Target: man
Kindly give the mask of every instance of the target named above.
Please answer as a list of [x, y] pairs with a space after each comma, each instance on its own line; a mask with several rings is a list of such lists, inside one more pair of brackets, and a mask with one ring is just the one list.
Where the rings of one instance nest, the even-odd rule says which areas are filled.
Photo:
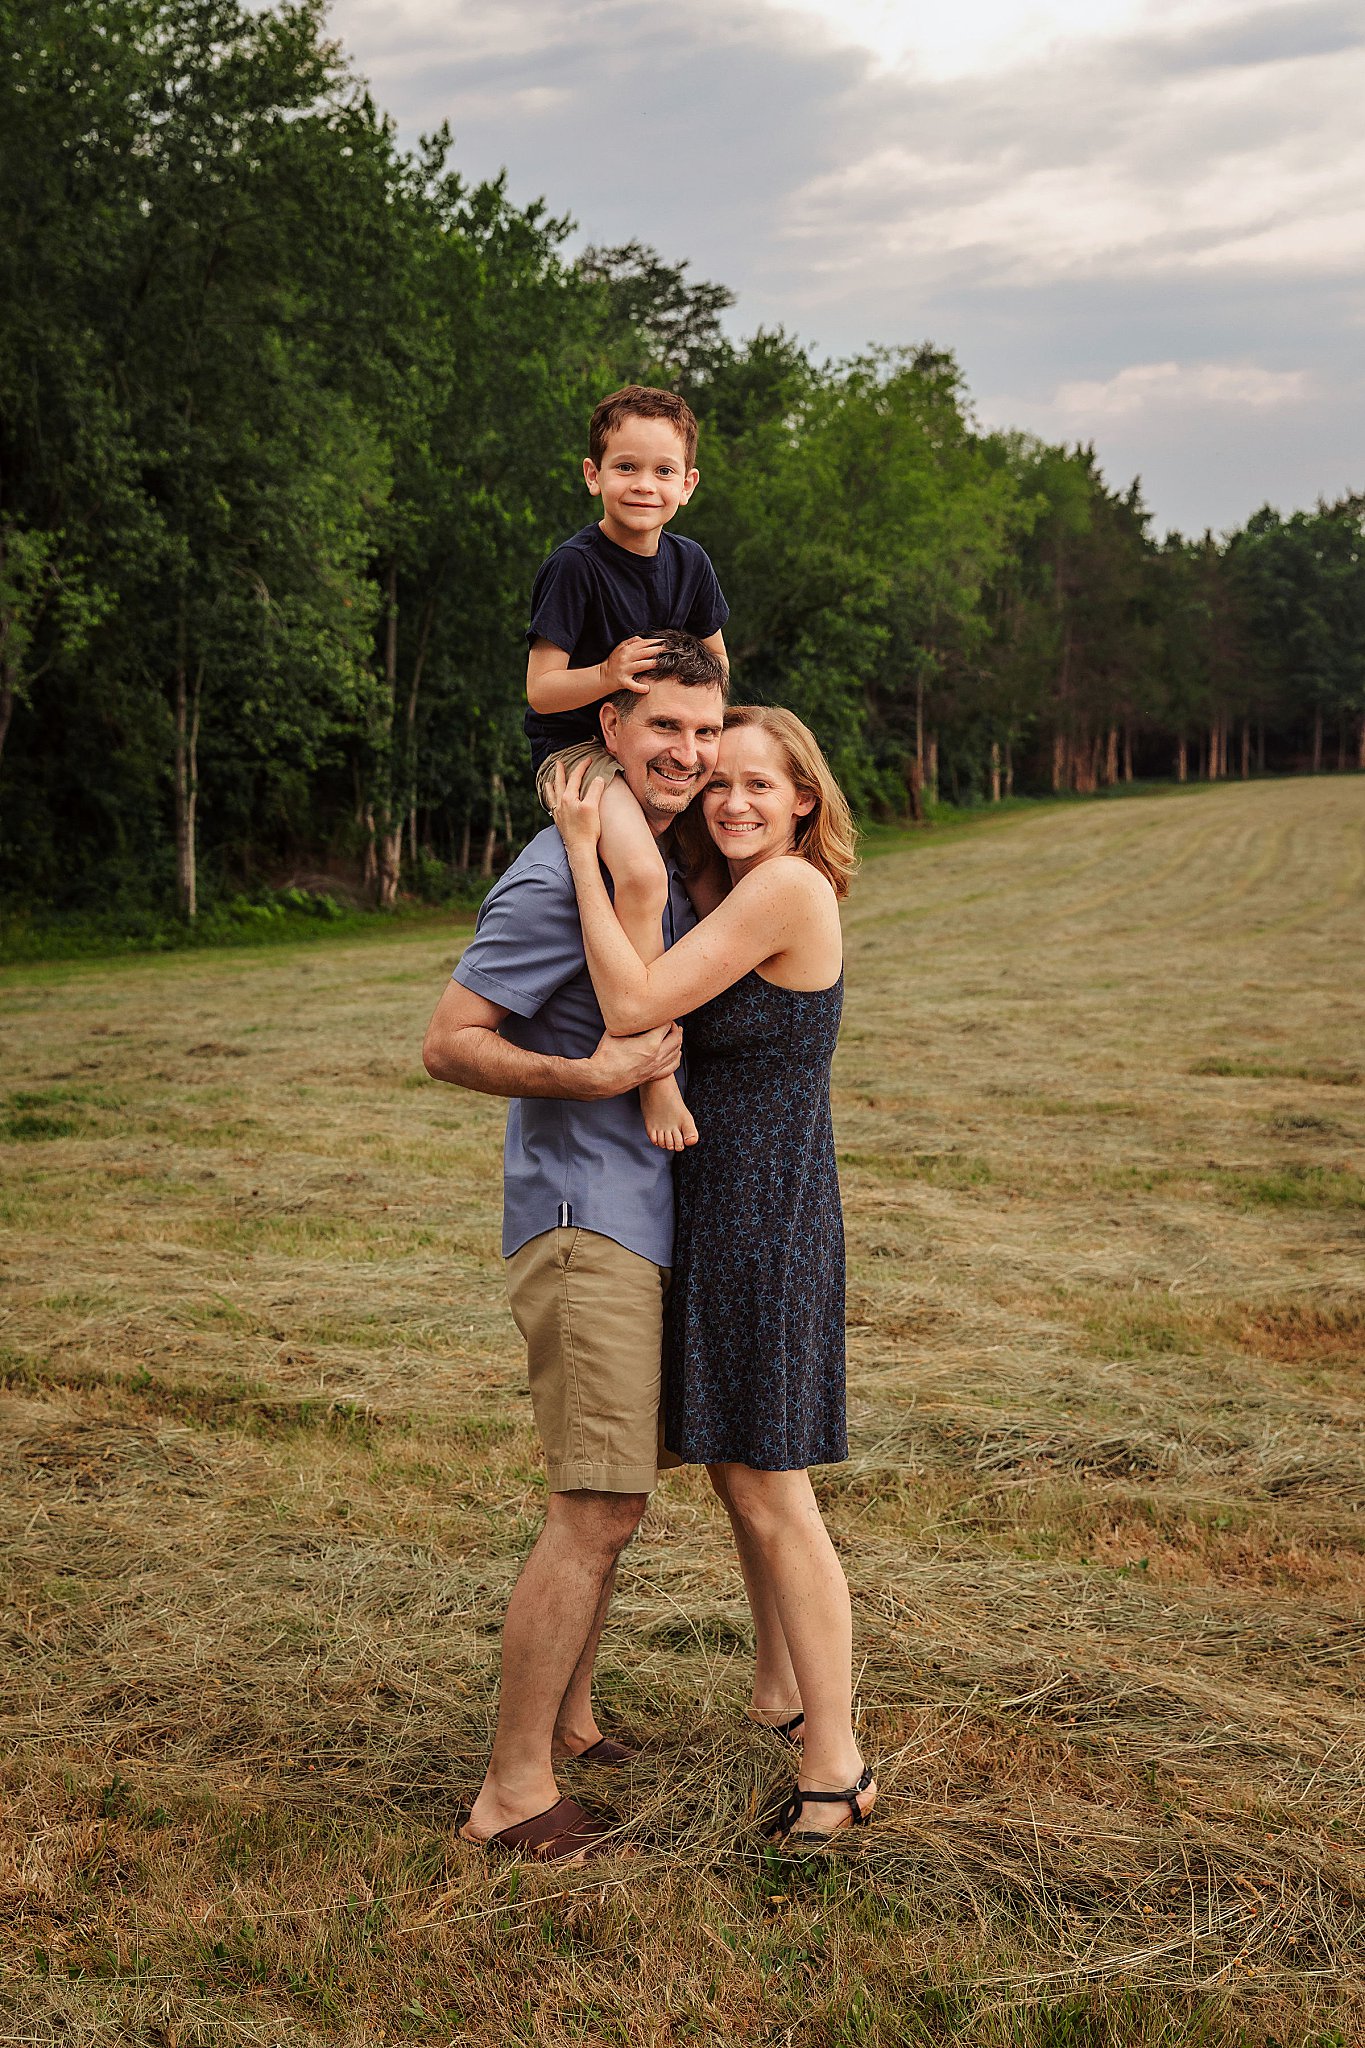
[[[593, 1666], [621, 1552], [638, 1525], [656, 1476], [664, 1292], [673, 1248], [671, 1157], [650, 1142], [635, 1094], [641, 1084], [674, 1073], [682, 1052], [676, 1024], [629, 1039], [606, 1038], [585, 962], [574, 889], [559, 835], [551, 825], [537, 836], [497, 883], [427, 1030], [423, 1060], [433, 1077], [511, 1098], [505, 1150], [503, 1250], [512, 1312], [526, 1340], [533, 1407], [547, 1462], [550, 1496], [545, 1526], [516, 1584], [504, 1623], [499, 1721], [489, 1767], [463, 1834], [470, 1840], [581, 1862], [609, 1829], [559, 1793], [553, 1770], [556, 1754], [620, 1761], [629, 1753], [601, 1737], [591, 1700]], [[713, 772], [728, 680], [719, 658], [689, 634], [663, 633], [648, 694], [624, 690], [601, 710], [603, 738], [659, 840]], [[669, 945], [696, 921], [679, 880], [671, 871], [663, 937]]]

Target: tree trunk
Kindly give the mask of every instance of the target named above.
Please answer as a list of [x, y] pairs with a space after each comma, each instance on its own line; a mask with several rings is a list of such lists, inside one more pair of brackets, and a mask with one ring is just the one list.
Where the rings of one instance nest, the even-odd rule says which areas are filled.
[[1051, 787], [1054, 794], [1060, 793], [1066, 777], [1066, 744], [1063, 734], [1057, 733], [1053, 735], [1051, 767]]
[[367, 802], [363, 807], [360, 822], [366, 834], [365, 847], [362, 864], [362, 887], [365, 892], [372, 895], [377, 891], [378, 863], [376, 847], [376, 823], [373, 805]]
[[931, 734], [927, 738], [925, 780], [929, 801], [935, 805], [939, 802], [939, 793], [938, 741], [936, 735]]
[[463, 820], [457, 866], [461, 872], [467, 873], [470, 867], [471, 849], [471, 820], [467, 811]]
[[188, 738], [187, 844], [189, 865], [188, 875], [187, 916], [192, 923], [197, 916], [197, 811], [198, 789], [197, 745], [200, 728], [203, 670], [202, 660], [197, 666], [192, 696], [190, 728]]
[[1358, 732], [1357, 765], [1358, 770], [1365, 772], [1365, 715], [1363, 713]]
[[[403, 779], [409, 806], [409, 854], [411, 864], [415, 870], [417, 858], [417, 770], [415, 722], [419, 691], [430, 641], [438, 595], [432, 592], [423, 613], [405, 707], [403, 746]], [[392, 660], [393, 684], [396, 690], [397, 651], [396, 642], [397, 603], [395, 586], [391, 614], [393, 635]], [[401, 824], [399, 836], [401, 858]]]
[[911, 821], [915, 824], [921, 824], [924, 818], [922, 762], [918, 754], [910, 754], [905, 760], [903, 767], [903, 780], [906, 788]]
[[12, 718], [15, 696], [12, 667], [7, 659], [0, 659], [0, 760], [3, 756], [5, 743]]
[[1345, 772], [1347, 761], [1347, 735], [1346, 722], [1343, 716], [1339, 723], [1337, 768], [1339, 772]]
[[379, 908], [385, 909], [392, 908], [397, 900], [401, 876], [403, 821], [401, 815], [396, 822], [378, 834], [375, 900]]
[[1134, 781], [1132, 738], [1131, 727], [1125, 723], [1123, 730], [1123, 764], [1122, 773], [1124, 782], [1130, 784]]
[[496, 770], [491, 774], [490, 785], [489, 817], [479, 874], [484, 878], [491, 878], [496, 844], [499, 800], [503, 793], [502, 776]]
[[1188, 780], [1188, 758], [1187, 741], [1182, 735], [1177, 742], [1176, 761], [1176, 780], [1182, 784]]
[[992, 740], [990, 748], [990, 767], [991, 801], [998, 804], [1001, 799], [1001, 752], [998, 740]]
[[197, 918], [196, 822], [197, 818], [197, 752], [202, 680], [202, 662], [197, 669], [192, 690], [189, 683], [185, 629], [183, 615], [178, 625], [175, 682], [174, 812], [178, 903], [182, 916], [192, 924]]
[[1111, 725], [1108, 731], [1105, 764], [1105, 781], [1108, 786], [1116, 785], [1119, 777], [1118, 758], [1118, 728]]
[[1079, 794], [1089, 794], [1095, 788], [1098, 769], [1100, 741], [1097, 737], [1083, 737], [1073, 743], [1071, 757], [1071, 780], [1074, 791]]
[[1257, 728], [1257, 773], [1263, 775], [1266, 767], [1265, 736], [1264, 721], [1258, 721]]
[[[923, 789], [925, 764], [923, 710], [924, 702], [924, 690], [923, 675], [921, 671], [916, 675], [915, 692], [915, 762], [916, 766], [915, 787], [917, 793]], [[912, 804], [912, 814], [918, 822], [919, 813]]]
[[1251, 738], [1249, 721], [1245, 717], [1241, 723], [1240, 746], [1240, 774], [1242, 781], [1250, 778], [1250, 744]]
[[390, 560], [385, 580], [384, 674], [387, 698], [387, 743], [381, 754], [384, 787], [371, 846], [375, 903], [381, 909], [392, 908], [397, 898], [401, 869], [403, 815], [398, 806], [394, 758], [397, 691], [398, 634], [397, 557]]
[[1207, 748], [1207, 780], [1213, 781], [1218, 779], [1219, 771], [1218, 751], [1219, 747], [1219, 733], [1217, 720], [1209, 725]]
[[1321, 773], [1323, 749], [1323, 717], [1320, 707], [1314, 714], [1312, 760], [1312, 773]]
[[1007, 738], [1004, 748], [1004, 775], [1005, 793], [1007, 797], [1012, 797], [1014, 788], [1014, 773], [1012, 753], [1012, 740]]
[[[9, 650], [10, 619], [6, 618], [0, 626], [0, 759], [3, 759], [3, 752], [12, 718], [15, 699], [15, 673]], [[4, 529], [0, 526], [0, 582], [4, 581], [7, 557]]]

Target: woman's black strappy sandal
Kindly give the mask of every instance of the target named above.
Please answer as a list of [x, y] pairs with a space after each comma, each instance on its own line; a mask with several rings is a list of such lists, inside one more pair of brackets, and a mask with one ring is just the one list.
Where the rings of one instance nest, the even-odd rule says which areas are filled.
[[787, 1721], [779, 1723], [770, 1722], [757, 1718], [757, 1710], [749, 1709], [748, 1717], [752, 1725], [776, 1736], [793, 1748], [799, 1748], [801, 1742], [800, 1731], [804, 1723], [805, 1717], [803, 1712], [799, 1712]]
[[[867, 1765], [856, 1785], [844, 1791], [831, 1792], [806, 1790], [798, 1785], [776, 1816], [766, 1839], [780, 1850], [808, 1854], [826, 1849], [845, 1827], [867, 1825], [873, 1808], [861, 1806], [861, 1795], [870, 1789], [874, 1783], [872, 1767]], [[809, 1803], [847, 1804], [850, 1818], [827, 1832], [799, 1829], [798, 1824], [804, 1806]]]

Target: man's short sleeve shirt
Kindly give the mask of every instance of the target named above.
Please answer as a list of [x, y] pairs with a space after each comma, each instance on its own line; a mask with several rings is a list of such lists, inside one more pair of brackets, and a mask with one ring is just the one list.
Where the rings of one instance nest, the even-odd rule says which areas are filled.
[[[528, 1240], [558, 1225], [578, 1226], [603, 1235], [663, 1267], [672, 1264], [673, 1202], [671, 1156], [650, 1144], [635, 1091], [620, 1097], [594, 1102], [517, 1098], [509, 1104], [504, 1156], [503, 1256], [508, 1258]], [[501, 1034], [526, 1050], [572, 1058], [590, 1057], [603, 1032], [603, 1020], [587, 970], [575, 893], [562, 841], [554, 827], [544, 829], [496, 883], [480, 910], [474, 937], [454, 969], [454, 980], [509, 1012]], [[696, 922], [682, 883], [670, 864], [670, 895], [663, 930], [668, 945]]]
[[[538, 572], [532, 594], [528, 644], [544, 638], [567, 653], [570, 668], [588, 667], [605, 659], [622, 640], [670, 627], [707, 639], [722, 628], [730, 612], [709, 557], [696, 541], [663, 531], [654, 556], [641, 556], [616, 544], [593, 523], [555, 549]], [[527, 735], [547, 752], [599, 735], [600, 702], [565, 713], [540, 714], [528, 709], [524, 721]]]

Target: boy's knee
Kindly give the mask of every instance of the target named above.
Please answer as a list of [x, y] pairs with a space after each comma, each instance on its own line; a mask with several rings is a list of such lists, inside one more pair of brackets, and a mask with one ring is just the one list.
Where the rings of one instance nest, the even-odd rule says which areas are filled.
[[662, 860], [656, 855], [651, 859], [648, 850], [642, 854], [629, 853], [607, 861], [614, 887], [614, 904], [619, 918], [623, 912], [652, 913], [662, 917], [668, 894], [668, 876]]

